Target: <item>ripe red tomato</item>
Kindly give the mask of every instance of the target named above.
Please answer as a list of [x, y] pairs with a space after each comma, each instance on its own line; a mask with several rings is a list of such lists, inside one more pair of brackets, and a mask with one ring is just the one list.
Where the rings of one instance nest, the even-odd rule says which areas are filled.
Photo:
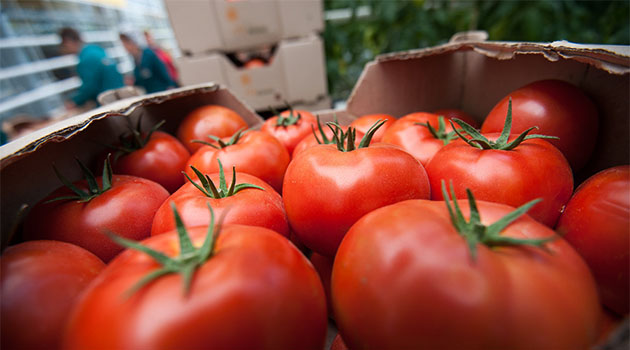
[[8, 248], [0, 258], [1, 318], [1, 345], [3, 349], [60, 349], [63, 330], [68, 319], [71, 309], [80, 293], [85, 289], [90, 281], [97, 276], [104, 267], [104, 263], [93, 254], [84, 249], [72, 244], [56, 241], [28, 241]]
[[579, 186], [568, 203], [558, 223], [557, 231], [580, 253], [591, 269], [598, 285], [603, 304], [617, 313], [623, 315], [629, 312], [630, 277], [630, 166], [626, 165], [611, 168], [597, 173]]
[[409, 154], [395, 147], [383, 144], [378, 144], [347, 151], [341, 151], [334, 145], [319, 145], [306, 150], [290, 163], [284, 179], [283, 198], [290, 225], [304, 244], [315, 252], [330, 257], [334, 256], [338, 246], [349, 227], [363, 215], [377, 208], [407, 199], [430, 197], [428, 180], [423, 166]]
[[339, 333], [338, 333], [333, 340], [331, 345], [330, 350], [348, 350], [348, 348], [346, 344], [344, 343], [343, 339]]
[[190, 154], [184, 145], [176, 138], [164, 132], [155, 131], [141, 148], [125, 154], [115, 160], [112, 165], [113, 169], [116, 174], [120, 174], [131, 175], [145, 178], [157, 182], [171, 193], [175, 191], [184, 184], [185, 179], [182, 173]]
[[478, 122], [470, 115], [462, 110], [458, 109], [440, 109], [433, 112], [433, 114], [444, 116], [445, 118], [450, 119], [456, 118], [462, 120], [472, 126], [476, 128], [478, 127]]
[[[415, 112], [402, 117], [394, 122], [383, 136], [382, 142], [399, 146], [417, 159], [425, 166], [437, 151], [453, 140], [458, 138], [449, 122], [442, 119], [443, 128], [439, 131], [439, 116], [435, 114], [423, 112]], [[419, 123], [430, 124], [438, 133], [439, 138], [431, 132], [427, 126], [419, 125]]]
[[263, 60], [259, 58], [253, 58], [244, 63], [243, 68], [248, 69], [256, 68], [259, 67], [263, 67], [267, 65], [264, 60]]
[[352, 127], [363, 134], [367, 133], [368, 130], [379, 120], [383, 120], [387, 121], [374, 133], [372, 140], [374, 142], [380, 142], [387, 129], [393, 124], [396, 119], [392, 116], [387, 114], [371, 114], [367, 115], [364, 115], [352, 121], [350, 125]]
[[208, 105], [197, 108], [187, 115], [182, 121], [177, 131], [177, 137], [192, 154], [204, 145], [191, 141], [193, 140], [200, 140], [208, 142], [213, 141], [207, 135], [212, 135], [220, 138], [232, 136], [236, 131], [247, 127], [247, 123], [242, 118], [239, 114], [229, 108], [217, 105]]
[[101, 177], [78, 181], [73, 184], [77, 189], [94, 194], [98, 192], [93, 187], [100, 189], [108, 188], [107, 183], [111, 183], [111, 187], [88, 199], [70, 199], [48, 202], [52, 199], [67, 196], [71, 196], [75, 193], [67, 187], [61, 187], [35, 205], [24, 222], [24, 236], [28, 239], [50, 239], [72, 243], [84, 248], [93, 253], [105, 262], [109, 261], [123, 249], [107, 237], [103, 231], [110, 230], [130, 239], [143, 239], [150, 235], [153, 218], [157, 210], [170, 194], [161, 185], [143, 178], [125, 175], [113, 175], [113, 177], [105, 176], [106, 180]]
[[[160, 265], [146, 254], [129, 249], [112, 261], [98, 278], [92, 283], [75, 309], [66, 331], [64, 344], [66, 349], [201, 349], [205, 348], [228, 349], [323, 349], [327, 326], [324, 292], [316, 272], [306, 258], [285, 238], [273, 231], [260, 227], [237, 225], [225, 225], [220, 231], [207, 259], [188, 259], [189, 262], [198, 262], [191, 275], [188, 293], [182, 285], [183, 277], [173, 273], [159, 276], [130, 295], [130, 288], [147, 275], [159, 271]], [[176, 231], [148, 238], [142, 244], [170, 257], [181, 254]], [[200, 247], [207, 234], [207, 226], [189, 229], [193, 247]]]
[[586, 164], [594, 148], [598, 131], [598, 114], [594, 103], [577, 87], [567, 82], [556, 80], [543, 80], [528, 84], [510, 93], [495, 105], [484, 121], [481, 129], [482, 133], [489, 133], [500, 132], [505, 118], [509, 100], [511, 97], [513, 105], [513, 133], [519, 133], [534, 125], [539, 127], [538, 133], [546, 135], [556, 136], [560, 139], [549, 141], [564, 154], [574, 171], [578, 171]]
[[[215, 184], [221, 183], [221, 176], [226, 187], [222, 190], [218, 188], [218, 198], [208, 197], [213, 193], [205, 188], [203, 192], [191, 182], [185, 184], [162, 204], [154, 217], [151, 234], [156, 235], [175, 230], [175, 222], [172, 214], [171, 203], [174, 203], [186, 227], [207, 226], [210, 218], [207, 205], [211, 206], [218, 217], [225, 215], [224, 224], [238, 224], [265, 227], [275, 231], [286, 237], [289, 237], [289, 228], [281, 196], [267, 183], [253, 176], [244, 173], [236, 172], [235, 187], [246, 184], [255, 185], [259, 188], [245, 188], [230, 195], [224, 195], [229, 192], [228, 186], [233, 182], [227, 183], [223, 174], [217, 172], [206, 176]], [[197, 178], [195, 184], [204, 188], [202, 181]]]
[[[599, 333], [598, 323], [600, 308], [593, 279], [585, 263], [569, 244], [560, 238], [545, 243], [543, 248], [528, 246], [503, 246], [499, 244], [501, 237], [543, 239], [554, 235], [554, 231], [524, 215], [504, 228], [494, 227], [497, 236], [490, 236], [488, 231], [477, 230], [496, 244], [492, 248], [479, 242], [473, 244], [476, 254], [474, 259], [467, 238], [456, 230], [444, 202], [421, 200], [409, 200], [375, 210], [361, 218], [350, 230], [339, 247], [332, 272], [332, 296], [337, 324], [343, 339], [350, 349], [588, 349]], [[511, 212], [513, 208], [501, 204], [479, 201], [480, 225], [490, 225]], [[459, 200], [463, 217], [469, 218], [469, 204]], [[477, 236], [469, 232], [468, 240]]]
[[310, 112], [303, 110], [295, 110], [289, 109], [265, 121], [260, 130], [277, 138], [286, 148], [289, 154], [292, 155], [295, 147], [303, 138], [311, 134], [313, 129], [317, 127], [317, 120]]
[[194, 177], [194, 173], [190, 167], [193, 166], [203, 173], [208, 174], [219, 172], [217, 159], [221, 160], [222, 164], [227, 168], [235, 167], [241, 172], [255, 176], [268, 183], [278, 192], [282, 193], [282, 184], [285, 171], [290, 161], [290, 157], [285, 147], [275, 137], [260, 131], [248, 131], [241, 137], [236, 137], [234, 143], [226, 141], [225, 146], [217, 146], [222, 148], [218, 149], [211, 146], [204, 146], [192, 155], [186, 166], [186, 172], [189, 176]]

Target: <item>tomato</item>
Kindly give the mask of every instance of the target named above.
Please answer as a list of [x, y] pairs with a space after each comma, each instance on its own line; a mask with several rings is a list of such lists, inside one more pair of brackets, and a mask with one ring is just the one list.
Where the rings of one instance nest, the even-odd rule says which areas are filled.
[[480, 134], [471, 128], [464, 128], [468, 135], [471, 145], [460, 139], [450, 143], [437, 152], [425, 167], [431, 183], [432, 200], [443, 200], [440, 189], [442, 180], [453, 183], [457, 198], [464, 198], [466, 188], [472, 190], [479, 199], [501, 203], [516, 207], [536, 198], [543, 198], [542, 202], [538, 203], [529, 213], [533, 218], [553, 228], [564, 206], [571, 196], [573, 189], [573, 179], [570, 166], [560, 151], [542, 138], [527, 138], [519, 143], [516, 135], [510, 135], [510, 126], [511, 118], [506, 118], [506, 124], [502, 134]]
[[452, 109], [440, 109], [433, 112], [433, 114], [444, 116], [445, 118], [450, 119], [456, 118], [462, 120], [475, 128], [479, 127], [477, 121], [470, 115], [462, 110], [458, 109], [450, 108]]
[[61, 347], [62, 333], [75, 300], [92, 279], [96, 277], [105, 266], [103, 262], [90, 252], [73, 244], [55, 241], [28, 241], [8, 248], [0, 258], [1, 277], [0, 281], [1, 295], [0, 301], [1, 317], [1, 345], [3, 349], [56, 349]]
[[[415, 198], [429, 198], [430, 194], [428, 180], [423, 166], [409, 154], [397, 148], [383, 144], [366, 146], [348, 147], [342, 151], [334, 145], [319, 145], [306, 150], [290, 163], [285, 176], [283, 190], [283, 198], [290, 225], [304, 244], [315, 252], [330, 257], [334, 256], [338, 246], [349, 227], [363, 215], [377, 208], [403, 200]], [[345, 140], [350, 144], [354, 144], [353, 140]]]
[[310, 260], [318, 274], [322, 283], [325, 292], [327, 308], [329, 317], [335, 319], [332, 311], [332, 304], [330, 294], [330, 288], [331, 276], [333, 265], [334, 259], [317, 253], [311, 253]]
[[190, 177], [195, 175], [190, 167], [193, 166], [203, 173], [209, 174], [219, 172], [217, 159], [221, 160], [224, 166], [230, 168], [235, 166], [241, 172], [255, 176], [268, 183], [281, 194], [284, 174], [290, 160], [289, 154], [284, 146], [274, 137], [261, 131], [248, 131], [243, 136], [237, 135], [230, 141], [224, 140], [219, 149], [206, 145], [193, 154], [187, 163], [186, 172]]
[[258, 67], [262, 67], [266, 66], [266, 65], [265, 61], [259, 58], [253, 58], [244, 63], [243, 68], [248, 69], [256, 68]]
[[[142, 242], [143, 246], [165, 255], [168, 262], [176, 266], [175, 273], [143, 252], [128, 250], [111, 262], [103, 272], [90, 286], [74, 310], [66, 332], [64, 346], [68, 349], [323, 349], [327, 326], [324, 292], [316, 272], [306, 258], [284, 237], [266, 228], [240, 225], [224, 225], [214, 243], [204, 239], [215, 235], [205, 227], [189, 228], [190, 245], [178, 241], [178, 232], [171, 232], [152, 237]], [[151, 273], [157, 274], [168, 271], [142, 285], [136, 283]], [[191, 269], [190, 280], [182, 286], [186, 272]], [[204, 248], [209, 248], [207, 257], [203, 254]]]
[[313, 128], [317, 127], [317, 122], [315, 117], [310, 112], [303, 110], [295, 110], [289, 109], [265, 121], [260, 130], [277, 138], [286, 148], [291, 156], [295, 147], [302, 139], [312, 133]]
[[[293, 152], [293, 158], [297, 157], [298, 155], [306, 149], [313, 147], [320, 144], [334, 144], [335, 142], [333, 136], [334, 135], [333, 130], [326, 125], [322, 126], [320, 123], [315, 131], [315, 134], [312, 133], [303, 138], [296, 146]], [[357, 147], [364, 134], [363, 132], [356, 130], [356, 136], [357, 138], [355, 144]], [[341, 126], [341, 128], [344, 132], [347, 131], [348, 126]]]
[[[599, 333], [600, 308], [594, 282], [586, 264], [567, 242], [559, 238], [546, 243], [546, 238], [554, 235], [553, 231], [525, 215], [503, 228], [495, 226], [492, 236], [485, 230], [458, 232], [443, 201], [409, 200], [374, 210], [354, 224], [343, 240], [336, 255], [332, 276], [332, 297], [336, 321], [343, 339], [350, 349], [588, 349]], [[468, 226], [471, 230], [496, 222], [514, 209], [499, 203], [478, 201], [476, 205], [481, 218], [479, 223]], [[534, 240], [545, 247], [509, 246], [503, 237]], [[464, 218], [469, 219], [469, 204], [459, 201]]]
[[[207, 178], [198, 175], [194, 183], [188, 182], [166, 200], [157, 211], [153, 221], [151, 234], [155, 235], [175, 230], [175, 223], [170, 205], [174, 203], [186, 227], [207, 226], [210, 217], [207, 207], [209, 203], [218, 217], [225, 215], [224, 221], [227, 225], [231, 223], [265, 227], [273, 230], [289, 238], [289, 228], [281, 196], [267, 183], [253, 176], [244, 173], [236, 172], [233, 180], [236, 191], [230, 194], [228, 186], [232, 187], [232, 181], [228, 184], [223, 173], [223, 169], [219, 168], [221, 172], [207, 175]], [[222, 186], [215, 186], [217, 193], [213, 194], [209, 181]]]
[[[141, 239], [149, 236], [154, 215], [169, 194], [161, 185], [147, 179], [125, 175], [112, 175], [105, 170], [103, 176], [97, 178], [86, 176], [89, 180], [76, 181], [73, 185], [84, 194], [80, 196], [67, 187], [61, 187], [35, 205], [24, 221], [24, 236], [28, 239], [50, 239], [72, 243], [84, 248], [93, 253], [105, 262], [109, 261], [123, 249], [105, 236], [104, 231], [113, 231], [131, 239]], [[49, 200], [67, 196], [72, 198], [50, 202]]]
[[373, 142], [380, 142], [383, 136], [386, 131], [393, 123], [396, 119], [392, 116], [387, 114], [370, 114], [368, 115], [364, 115], [352, 121], [350, 125], [352, 127], [363, 134], [367, 133], [371, 126], [375, 124], [378, 120], [383, 120], [387, 121], [374, 133]]
[[[441, 123], [438, 115], [424, 112], [415, 112], [402, 117], [394, 122], [383, 136], [382, 142], [399, 146], [419, 160], [422, 164], [426, 166], [435, 153], [451, 141], [457, 138], [450, 123], [443, 118]], [[437, 134], [433, 134], [427, 126], [418, 124], [429, 124], [436, 130]], [[442, 124], [442, 129], [439, 128]]]
[[626, 165], [607, 169], [594, 175], [578, 187], [573, 196], [569, 201], [558, 223], [557, 231], [581, 254], [593, 273], [598, 285], [603, 304], [620, 315], [629, 313], [630, 277], [630, 166]]
[[334, 338], [331, 345], [330, 350], [348, 350], [348, 348], [344, 342], [343, 339], [340, 334], [337, 334]]
[[195, 109], [184, 118], [178, 128], [177, 133], [177, 137], [188, 149], [192, 154], [203, 145], [191, 141], [196, 140], [200, 140], [209, 142], [213, 140], [207, 136], [212, 135], [220, 138], [232, 136], [236, 131], [247, 127], [247, 124], [239, 114], [232, 110], [226, 107], [217, 105], [207, 105]]
[[164, 132], [156, 131], [151, 133], [147, 140], [140, 148], [124, 154], [113, 162], [112, 166], [115, 173], [142, 177], [157, 182], [171, 193], [178, 189], [183, 184], [185, 179], [181, 172], [183, 171], [190, 154], [178, 139]]
[[510, 93], [495, 105], [484, 121], [481, 129], [482, 133], [500, 132], [505, 118], [510, 97], [513, 104], [513, 132], [519, 133], [532, 126], [539, 126], [537, 133], [559, 137], [559, 139], [549, 141], [564, 154], [574, 171], [578, 171], [585, 165], [593, 151], [598, 133], [598, 114], [594, 103], [577, 87], [569, 83], [558, 80], [543, 80], [528, 84]]

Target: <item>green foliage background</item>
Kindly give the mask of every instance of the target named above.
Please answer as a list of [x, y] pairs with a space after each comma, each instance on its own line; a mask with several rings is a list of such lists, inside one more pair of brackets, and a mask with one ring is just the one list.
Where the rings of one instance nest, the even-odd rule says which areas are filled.
[[[455, 33], [468, 30], [486, 30], [489, 35], [488, 40], [545, 42], [564, 40], [580, 43], [630, 45], [630, 0], [602, 1], [551, 0], [543, 1], [419, 0], [408, 1], [384, 0], [324, 0], [325, 10], [342, 9], [352, 9], [352, 17], [345, 20], [327, 21], [324, 33], [329, 90], [334, 100], [343, 100], [347, 98], [366, 63], [382, 53], [433, 46], [444, 43]], [[371, 14], [367, 17], [357, 16], [357, 8], [369, 5]]]

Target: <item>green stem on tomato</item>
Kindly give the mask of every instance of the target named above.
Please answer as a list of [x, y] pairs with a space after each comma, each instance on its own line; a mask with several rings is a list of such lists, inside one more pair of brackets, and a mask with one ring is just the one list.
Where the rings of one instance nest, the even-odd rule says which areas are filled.
[[455, 140], [459, 137], [455, 131], [447, 132], [446, 133], [445, 117], [440, 115], [438, 118], [438, 129], [435, 129], [429, 122], [423, 123], [414, 123], [427, 128], [434, 138], [442, 141], [443, 145], [447, 145], [451, 141]]
[[61, 174], [54, 164], [53, 169], [61, 182], [74, 193], [74, 195], [57, 197], [47, 201], [45, 203], [55, 202], [61, 200], [77, 200], [81, 202], [87, 202], [107, 191], [112, 187], [113, 174], [110, 161], [109, 162], [110, 155], [108, 155], [104, 162], [101, 187], [99, 187], [95, 176], [78, 158], [76, 160], [88, 185], [86, 190], [81, 189], [76, 186]]
[[191, 184], [192, 184], [207, 197], [216, 199], [229, 197], [237, 193], [242, 190], [249, 188], [254, 188], [264, 190], [262, 187], [252, 184], [244, 183], [236, 185], [236, 173], [235, 168], [233, 165], [232, 174], [232, 179], [229, 189], [227, 186], [223, 167], [221, 161], [217, 159], [219, 166], [219, 187], [218, 189], [208, 175], [203, 174], [192, 165], [191, 168], [198, 178], [201, 185], [198, 184], [193, 180], [184, 172], [182, 172]]
[[216, 149], [222, 149], [232, 145], [237, 144], [241, 137], [249, 131], [244, 127], [233, 134], [231, 138], [227, 142], [218, 137], [213, 135], [207, 135], [211, 139], [217, 143], [212, 143], [202, 140], [191, 140], [191, 142], [203, 144], [212, 147]]
[[359, 145], [355, 147], [356, 133], [356, 128], [349, 127], [345, 133], [337, 122], [328, 122], [327, 125], [333, 132], [333, 141], [336, 145], [338, 150], [342, 152], [350, 152], [356, 149], [364, 148], [368, 147], [375, 133], [387, 120], [378, 120], [372, 125], [364, 135], [359, 143]]

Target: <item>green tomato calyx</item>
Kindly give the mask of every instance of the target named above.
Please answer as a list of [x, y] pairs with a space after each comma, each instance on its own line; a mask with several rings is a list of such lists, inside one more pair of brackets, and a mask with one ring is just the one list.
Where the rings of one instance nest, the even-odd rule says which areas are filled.
[[294, 110], [289, 104], [285, 102], [289, 111], [288, 116], [284, 116], [279, 113], [273, 107], [269, 107], [277, 118], [275, 126], [278, 127], [287, 127], [291, 125], [297, 124], [301, 119], [301, 114], [299, 113], [295, 114]]
[[442, 192], [449, 214], [451, 221], [458, 232], [466, 241], [470, 251], [472, 260], [475, 261], [477, 254], [477, 244], [483, 244], [489, 247], [506, 246], [518, 246], [525, 245], [541, 247], [546, 243], [555, 239], [555, 235], [546, 238], [536, 239], [523, 239], [510, 237], [500, 235], [501, 231], [514, 221], [524, 214], [535, 205], [541, 201], [541, 199], [535, 199], [524, 204], [502, 218], [490, 225], [486, 226], [481, 223], [479, 211], [476, 204], [475, 198], [470, 190], [466, 189], [470, 210], [470, 216], [469, 221], [466, 221], [457, 202], [454, 189], [452, 183], [450, 185], [450, 191], [452, 196], [453, 206], [451, 204], [444, 180], [442, 180]]
[[327, 125], [333, 132], [333, 143], [337, 145], [337, 149], [342, 152], [349, 152], [357, 149], [369, 147], [371, 141], [375, 133], [386, 121], [379, 119], [371, 126], [362, 138], [358, 146], [355, 147], [356, 133], [356, 128], [349, 127], [345, 133], [337, 122], [328, 122]]
[[[334, 139], [329, 139], [324, 131], [322, 126], [321, 123], [319, 115], [316, 116], [317, 120], [317, 125], [319, 133], [321, 137], [321, 141], [317, 133], [312, 125], [311, 126], [312, 131], [315, 138], [319, 145], [320, 144], [330, 144], [335, 143]], [[338, 121], [336, 113], [334, 113], [334, 123], [338, 124]]]
[[[445, 117], [440, 115], [438, 118], [438, 129], [435, 129], [429, 122], [423, 123], [414, 123], [427, 128], [434, 138], [442, 141], [443, 145], [447, 145], [449, 142], [459, 138], [459, 137], [455, 131], [452, 131], [447, 133], [446, 130]], [[458, 131], [463, 132], [463, 129]]]
[[162, 120], [153, 126], [148, 132], [143, 135], [141, 128], [142, 114], [138, 119], [135, 128], [131, 126], [131, 122], [127, 119], [129, 124], [128, 126], [130, 133], [123, 134], [119, 137], [120, 145], [111, 147], [117, 150], [114, 156], [114, 161], [115, 161], [122, 156], [143, 148], [149, 141], [153, 133], [159, 129], [166, 121]]
[[204, 242], [199, 248], [194, 247], [186, 230], [182, 220], [173, 202], [170, 205], [172, 209], [176, 224], [180, 248], [180, 252], [178, 256], [174, 257], [170, 257], [161, 252], [144, 245], [139, 242], [127, 239], [110, 232], [106, 233], [112, 240], [126, 248], [136, 250], [147, 254], [162, 266], [160, 268], [153, 271], [143, 277], [127, 291], [127, 298], [151, 282], [167, 274], [180, 274], [182, 278], [184, 293], [186, 297], [189, 293], [194, 272], [208, 260], [213, 254], [215, 245], [222, 223], [222, 217], [215, 228], [215, 218], [214, 213], [210, 205], [206, 203], [211, 215], [210, 222]]
[[227, 186], [224, 170], [221, 162], [218, 158], [217, 160], [219, 167], [219, 185], [218, 189], [209, 176], [203, 174], [193, 166], [190, 167], [196, 175], [201, 185], [200, 185], [193, 180], [184, 172], [182, 172], [188, 180], [201, 192], [208, 197], [216, 199], [229, 197], [237, 193], [242, 190], [249, 188], [254, 188], [264, 190], [262, 187], [248, 183], [236, 184], [236, 176], [235, 165], [232, 169], [232, 179], [229, 189]]
[[94, 198], [109, 190], [112, 186], [113, 173], [109, 159], [111, 155], [108, 155], [104, 163], [101, 188], [98, 184], [97, 180], [93, 173], [77, 158], [76, 160], [80, 167], [88, 186], [87, 190], [81, 189], [71, 182], [61, 174], [54, 164], [53, 168], [57, 176], [62, 183], [73, 192], [76, 194], [74, 195], [57, 197], [47, 201], [45, 203], [55, 202], [61, 200], [77, 200], [81, 202], [88, 202]]
[[233, 134], [231, 138], [227, 142], [218, 137], [214, 135], [208, 135], [208, 137], [216, 143], [213, 143], [202, 140], [192, 140], [191, 142], [204, 144], [205, 145], [210, 146], [216, 149], [222, 149], [232, 145], [237, 144], [241, 137], [249, 131], [244, 128], [241, 128]]
[[[510, 96], [509, 100], [507, 114], [502, 132], [496, 141], [491, 141], [484, 136], [472, 126], [461, 120], [456, 118], [452, 119], [451, 124], [457, 135], [471, 146], [485, 150], [489, 149], [498, 150], [511, 150], [520, 145], [523, 141], [536, 138], [547, 139], [558, 139], [558, 137], [545, 135], [536, 134], [528, 135], [532, 130], [539, 128], [537, 126], [533, 126], [524, 131], [515, 139], [510, 142], [508, 140], [511, 134], [512, 120], [512, 100]], [[453, 124], [453, 121], [460, 125], [464, 132], [468, 134], [471, 138], [469, 139], [457, 130]]]

